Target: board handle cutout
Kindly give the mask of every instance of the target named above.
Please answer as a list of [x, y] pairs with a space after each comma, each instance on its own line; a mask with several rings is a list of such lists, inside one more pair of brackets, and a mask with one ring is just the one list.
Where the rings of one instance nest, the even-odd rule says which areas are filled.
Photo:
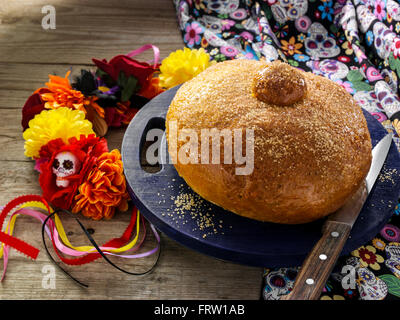
[[161, 156], [161, 150], [165, 135], [165, 119], [161, 117], [152, 117], [148, 122], [142, 134], [139, 147], [140, 153], [140, 165], [143, 170], [149, 173], [156, 173], [161, 171], [163, 162]]

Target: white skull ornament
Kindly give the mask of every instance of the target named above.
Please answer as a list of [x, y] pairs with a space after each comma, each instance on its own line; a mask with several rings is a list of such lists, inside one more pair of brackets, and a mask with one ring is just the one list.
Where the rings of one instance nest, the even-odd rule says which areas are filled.
[[239, 5], [239, 0], [209, 0], [207, 4], [207, 9], [214, 11], [220, 14], [228, 14], [233, 12], [238, 9]]
[[71, 152], [66, 151], [61, 153], [57, 154], [53, 162], [52, 166], [52, 170], [56, 177], [56, 183], [57, 187], [62, 187], [64, 188], [69, 186], [69, 180], [65, 178], [77, 173], [79, 171], [81, 164], [78, 158]]
[[312, 57], [313, 60], [318, 60], [321, 58], [327, 58], [336, 56], [340, 53], [340, 49], [337, 45], [335, 39], [329, 36], [328, 32], [323, 25], [315, 21], [308, 29], [308, 35], [304, 42], [305, 50], [308, 55]]
[[375, 276], [369, 269], [365, 268], [359, 268], [357, 271], [358, 278], [357, 283], [358, 281], [358, 288], [361, 300], [382, 300], [387, 296], [388, 290], [386, 283], [378, 277]]

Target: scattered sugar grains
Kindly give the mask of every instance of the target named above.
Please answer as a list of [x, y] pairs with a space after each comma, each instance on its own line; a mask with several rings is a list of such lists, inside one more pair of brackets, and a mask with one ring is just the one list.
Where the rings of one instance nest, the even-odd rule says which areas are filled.
[[378, 178], [380, 182], [386, 182], [388, 181], [392, 183], [393, 185], [396, 184], [395, 179], [393, 179], [393, 176], [397, 176], [398, 174], [398, 172], [396, 168], [389, 169], [384, 166]]
[[[188, 217], [195, 221], [197, 227], [193, 228], [192, 231], [202, 231], [202, 238], [205, 238], [210, 235], [219, 233], [224, 234], [223, 232], [219, 232], [223, 227], [223, 220], [216, 221], [214, 216], [211, 211], [212, 211], [211, 206], [206, 211], [206, 201], [194, 192], [187, 192], [183, 184], [180, 184], [177, 196], [171, 196], [171, 200], [174, 204], [173, 208], [167, 209], [167, 213], [164, 213], [163, 216], [167, 215], [169, 217], [174, 221], [178, 229], [180, 225], [188, 224]], [[173, 186], [171, 186], [172, 190]]]

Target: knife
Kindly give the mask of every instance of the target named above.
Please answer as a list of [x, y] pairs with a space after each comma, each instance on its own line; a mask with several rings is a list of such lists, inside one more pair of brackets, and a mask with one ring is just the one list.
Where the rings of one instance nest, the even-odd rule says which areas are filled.
[[322, 228], [322, 236], [313, 248], [305, 260], [296, 278], [292, 291], [287, 295], [281, 296], [280, 300], [315, 300], [319, 299], [322, 290], [348, 238], [353, 225], [357, 218], [382, 168], [390, 148], [393, 134], [389, 133], [372, 149], [372, 160], [370, 169], [363, 183], [354, 195], [346, 202], [344, 206], [334, 213], [328, 216]]

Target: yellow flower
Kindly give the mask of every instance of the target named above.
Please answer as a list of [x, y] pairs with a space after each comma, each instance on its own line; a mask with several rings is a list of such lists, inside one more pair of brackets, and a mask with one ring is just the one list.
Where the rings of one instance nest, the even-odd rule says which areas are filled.
[[297, 35], [297, 39], [298, 41], [303, 43], [306, 38], [306, 35], [302, 33], [301, 33]]
[[384, 59], [383, 63], [385, 67], [389, 66], [389, 64], [388, 59]]
[[352, 251], [352, 255], [359, 258], [359, 260], [361, 267], [369, 267], [373, 269], [374, 270], [380, 270], [380, 266], [379, 263], [383, 263], [384, 259], [381, 255], [377, 254], [376, 253], [376, 249], [372, 246], [368, 245], [367, 247], [362, 246], [356, 250]]
[[29, 128], [24, 131], [23, 136], [25, 140], [25, 156], [35, 158], [39, 158], [39, 152], [41, 147], [50, 141], [55, 139], [60, 138], [67, 144], [70, 137], [80, 137], [81, 134], [86, 135], [93, 134], [92, 123], [85, 119], [85, 113], [79, 110], [75, 110], [65, 107], [60, 107], [60, 108], [49, 110], [44, 110], [29, 121]]
[[347, 55], [351, 55], [353, 53], [353, 49], [350, 41], [347, 41], [342, 44], [342, 48], [345, 50], [345, 54]]
[[159, 83], [160, 86], [168, 89], [178, 85], [191, 79], [214, 63], [215, 62], [210, 62], [210, 56], [203, 48], [195, 49], [184, 48], [184, 50], [178, 50], [172, 53], [162, 61], [160, 68]]
[[206, 8], [203, 2], [203, 0], [194, 0], [195, 8], [198, 10], [205, 10]]
[[296, 43], [295, 37], [293, 36], [288, 40], [290, 41], [282, 40], [281, 41], [281, 49], [286, 53], [284, 54], [293, 55], [296, 53], [301, 54], [301, 50], [300, 52], [299, 49], [304, 46], [300, 43]]
[[386, 246], [385, 242], [380, 239], [376, 238], [375, 237], [372, 241], [373, 246], [377, 249], [382, 251], [383, 250], [384, 250]]

